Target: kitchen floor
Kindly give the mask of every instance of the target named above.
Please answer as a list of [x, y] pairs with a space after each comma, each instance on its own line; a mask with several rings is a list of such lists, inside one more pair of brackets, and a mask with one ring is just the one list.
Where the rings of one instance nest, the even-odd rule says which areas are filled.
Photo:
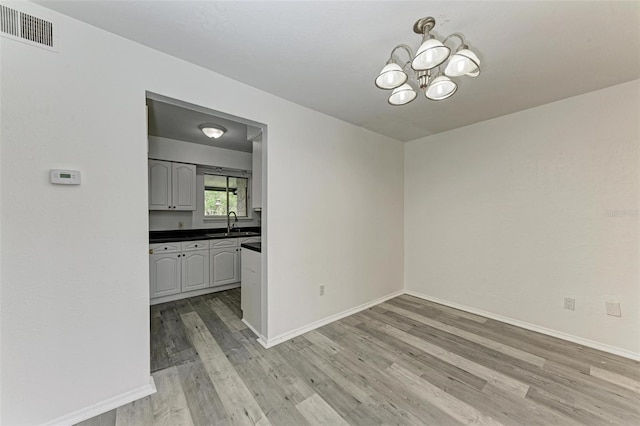
[[240, 320], [240, 289], [235, 289], [151, 307], [151, 365], [158, 390], [155, 394], [82, 423], [86, 425], [177, 425], [248, 424], [277, 425], [476, 424], [528, 424], [532, 425], [567, 424], [640, 424], [640, 363], [405, 295], [305, 334], [268, 350], [257, 344], [254, 336]]

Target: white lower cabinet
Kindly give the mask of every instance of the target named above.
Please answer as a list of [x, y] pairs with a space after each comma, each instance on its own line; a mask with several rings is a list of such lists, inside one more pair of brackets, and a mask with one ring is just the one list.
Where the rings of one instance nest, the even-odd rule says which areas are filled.
[[200, 240], [174, 243], [150, 244], [150, 298], [155, 299], [194, 290], [209, 288], [209, 240]]
[[175, 252], [173, 253], [168, 253], [154, 254], [150, 255], [150, 298], [154, 298], [176, 294], [181, 292], [181, 257], [180, 253]]
[[241, 256], [240, 247], [243, 242], [259, 242], [261, 237], [245, 237], [208, 240], [189, 241], [173, 243], [150, 244], [150, 297], [153, 303], [159, 303], [191, 296], [189, 292], [200, 290], [199, 294], [204, 294], [208, 288], [240, 283], [241, 279]]
[[223, 248], [214, 248], [210, 250], [210, 261], [211, 275], [210, 279], [212, 288], [213, 287], [238, 282], [239, 278], [238, 248], [234, 246], [235, 247]]
[[202, 289], [209, 287], [209, 250], [197, 250], [183, 253], [181, 258], [182, 276], [182, 291], [188, 291]]
[[261, 237], [243, 237], [245, 238], [240, 238], [239, 237], [237, 246], [238, 248], [238, 280], [241, 281], [242, 273], [242, 253], [241, 245], [245, 243], [256, 243], [261, 242]]
[[241, 248], [242, 266], [241, 301], [241, 307], [243, 318], [258, 334], [262, 335], [262, 297], [261, 274], [261, 253], [245, 248]]

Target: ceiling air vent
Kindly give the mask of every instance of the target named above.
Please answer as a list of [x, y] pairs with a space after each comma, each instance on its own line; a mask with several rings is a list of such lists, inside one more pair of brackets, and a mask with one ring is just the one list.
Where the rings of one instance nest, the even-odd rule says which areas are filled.
[[53, 22], [1, 5], [0, 6], [0, 35], [5, 37], [48, 49], [50, 50], [57, 51], [57, 35], [56, 26]]

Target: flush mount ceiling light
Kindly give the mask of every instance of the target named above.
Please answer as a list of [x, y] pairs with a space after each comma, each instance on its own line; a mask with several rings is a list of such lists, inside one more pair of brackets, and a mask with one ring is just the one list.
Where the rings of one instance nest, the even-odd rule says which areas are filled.
[[210, 124], [204, 124], [198, 127], [200, 128], [200, 129], [207, 137], [216, 139], [221, 137], [226, 131], [224, 127], [216, 125]]
[[[429, 33], [435, 25], [435, 19], [431, 17], [426, 17], [418, 20], [413, 27], [414, 32], [422, 35], [422, 42], [415, 55], [408, 45], [400, 44], [391, 51], [390, 58], [376, 79], [375, 84], [379, 89], [393, 90], [387, 101], [392, 105], [404, 105], [409, 103], [417, 97], [417, 91], [421, 89], [429, 100], [441, 100], [449, 98], [458, 90], [458, 84], [450, 78], [464, 76], [475, 77], [480, 74], [479, 60], [476, 54], [470, 50], [462, 34], [456, 33], [450, 35], [441, 42]], [[402, 62], [394, 55], [397, 51], [404, 51], [408, 56], [408, 61]], [[451, 55], [452, 48], [446, 45], [451, 39], [458, 39], [460, 43]], [[453, 47], [451, 41], [449, 45]]]

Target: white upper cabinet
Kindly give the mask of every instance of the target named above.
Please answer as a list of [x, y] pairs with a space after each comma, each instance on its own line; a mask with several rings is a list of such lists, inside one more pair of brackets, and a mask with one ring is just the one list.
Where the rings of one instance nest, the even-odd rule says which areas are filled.
[[173, 209], [178, 210], [196, 210], [196, 165], [177, 163], [172, 163], [172, 191]]
[[149, 210], [183, 210], [192, 211], [196, 209], [196, 167], [195, 165], [155, 160], [149, 160]]
[[171, 182], [172, 168], [170, 162], [153, 160], [149, 160], [148, 178], [149, 182], [149, 210], [168, 210], [171, 205]]
[[253, 209], [262, 209], [262, 142], [258, 141], [254, 141], [253, 144], [252, 167], [252, 196], [251, 201]]

